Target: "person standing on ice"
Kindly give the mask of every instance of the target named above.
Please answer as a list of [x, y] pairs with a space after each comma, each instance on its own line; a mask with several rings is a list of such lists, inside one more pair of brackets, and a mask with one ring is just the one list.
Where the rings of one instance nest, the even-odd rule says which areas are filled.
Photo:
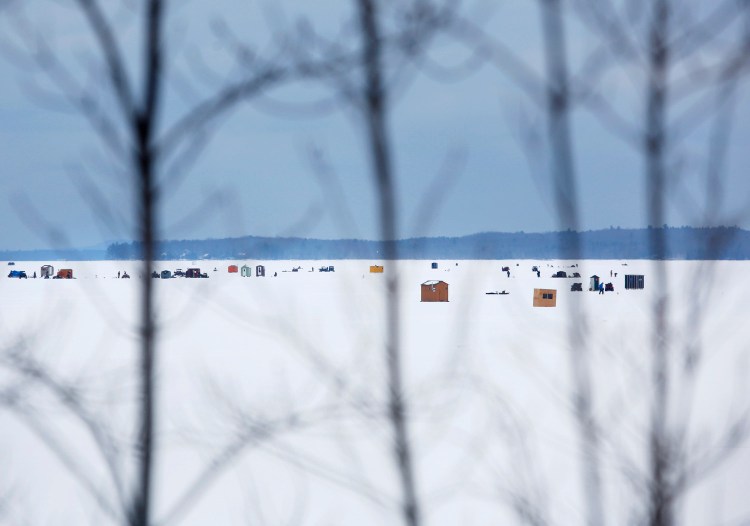
[[604, 286], [603, 282], [599, 284], [599, 294], [604, 294]]

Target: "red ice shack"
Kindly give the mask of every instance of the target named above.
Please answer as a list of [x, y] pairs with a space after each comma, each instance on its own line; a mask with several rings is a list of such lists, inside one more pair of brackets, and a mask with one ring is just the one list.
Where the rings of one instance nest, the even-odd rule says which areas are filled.
[[57, 273], [57, 278], [62, 279], [72, 279], [73, 277], [73, 270], [71, 269], [60, 269]]

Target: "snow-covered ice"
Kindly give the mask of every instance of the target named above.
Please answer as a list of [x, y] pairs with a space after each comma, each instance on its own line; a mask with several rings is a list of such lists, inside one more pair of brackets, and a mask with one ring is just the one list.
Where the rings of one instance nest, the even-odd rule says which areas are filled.
[[[427, 525], [477, 525], [514, 523], [513, 499], [528, 497], [556, 524], [582, 524], [581, 455], [574, 420], [568, 332], [572, 324], [585, 324], [594, 386], [594, 410], [602, 429], [602, 463], [606, 512], [611, 524], [626, 524], [645, 509], [641, 476], [646, 473], [651, 392], [651, 323], [655, 293], [667, 290], [672, 387], [669, 429], [684, 429], [689, 457], [710, 458], [730, 423], [750, 407], [747, 379], [748, 262], [666, 262], [668, 283], [657, 283], [651, 261], [583, 261], [571, 269], [572, 261], [438, 261], [438, 270], [427, 261], [245, 261], [156, 262], [156, 270], [199, 267], [210, 279], [154, 279], [158, 321], [158, 447], [156, 455], [155, 517], [175, 519], [170, 524], [398, 524], [399, 493], [387, 419], [384, 345], [387, 277], [399, 275], [404, 379], [419, 492]], [[12, 350], [39, 362], [58, 383], [76, 387], [77, 400], [118, 439], [113, 470], [129, 481], [137, 380], [139, 262], [17, 262], [15, 269], [38, 273], [42, 264], [75, 269], [75, 280], [0, 279], [0, 351]], [[20, 374], [3, 357], [0, 368], [0, 495], [11, 495], [0, 524], [115, 524], [81, 480], [90, 480], [103, 500], [116, 507], [119, 493], [87, 426], [42, 380]], [[680, 502], [680, 524], [722, 524], [750, 516], [750, 447], [743, 442], [718, 468], [705, 474]], [[448, 303], [420, 303], [420, 283], [440, 279], [450, 284]], [[533, 308], [534, 287], [558, 289], [556, 308]], [[185, 493], [221, 451], [232, 451], [195, 494]], [[266, 265], [265, 278], [227, 273], [228, 264]], [[645, 274], [645, 291], [625, 291], [624, 274]], [[616, 286], [603, 295], [587, 291], [592, 273]], [[687, 379], [684, 356], [699, 349], [696, 374]], [[68, 467], [50, 447], [51, 442], [69, 454]], [[581, 274], [581, 278], [551, 278], [560, 269]], [[384, 264], [384, 274], [370, 274], [370, 264]], [[335, 265], [336, 272], [317, 272], [320, 265]], [[574, 282], [582, 282], [584, 292], [569, 291]], [[117, 279], [117, 271], [126, 271], [133, 279]], [[505, 289], [509, 295], [484, 294]]]

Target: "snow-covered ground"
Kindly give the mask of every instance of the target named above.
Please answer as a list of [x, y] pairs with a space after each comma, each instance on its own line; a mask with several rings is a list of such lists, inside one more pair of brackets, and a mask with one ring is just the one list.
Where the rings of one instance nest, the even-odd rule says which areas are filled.
[[[210, 279], [154, 280], [158, 309], [158, 438], [155, 502], [159, 524], [312, 524], [371, 525], [397, 524], [399, 492], [385, 407], [386, 391], [384, 344], [386, 277], [399, 275], [404, 374], [419, 493], [427, 525], [508, 524], [514, 516], [513, 503], [528, 497], [553, 524], [581, 524], [584, 512], [580, 476], [582, 462], [574, 419], [568, 336], [571, 326], [587, 326], [587, 349], [594, 386], [593, 407], [601, 427], [605, 509], [611, 524], [626, 524], [644, 510], [643, 483], [648, 458], [652, 306], [656, 292], [668, 291], [672, 402], [668, 428], [684, 430], [689, 459], [711, 459], [723, 449], [716, 442], [749, 406], [748, 369], [748, 262], [666, 262], [668, 283], [656, 283], [653, 261], [584, 261], [571, 269], [572, 262], [528, 261], [438, 261], [438, 270], [427, 261], [178, 261], [156, 263], [156, 270], [199, 267]], [[127, 480], [133, 471], [128, 446], [134, 433], [139, 269], [137, 262], [18, 262], [13, 269], [39, 274], [42, 263], [75, 270], [75, 280], [0, 279], [0, 351], [28, 357], [50, 374], [49, 380], [22, 374], [4, 357], [0, 363], [0, 495], [10, 495], [0, 524], [115, 524], [91, 494], [116, 507], [119, 495], [110, 470]], [[750, 446], [744, 443], [698, 480], [681, 502], [680, 524], [729, 524], [750, 514]], [[86, 425], [102, 421], [118, 442], [110, 469]], [[449, 283], [449, 303], [420, 303], [420, 283], [438, 279]], [[534, 287], [558, 290], [556, 308], [533, 308]], [[227, 273], [228, 264], [266, 265], [265, 278]], [[592, 273], [614, 284], [615, 291], [601, 295], [587, 290]], [[645, 291], [625, 291], [624, 274], [645, 274]], [[76, 388], [73, 403], [50, 389], [52, 382]], [[551, 278], [560, 269], [581, 274], [580, 280]], [[80, 403], [89, 421], [72, 415], [71, 407]], [[369, 274], [370, 264], [384, 264], [385, 274]], [[333, 274], [316, 271], [321, 265], [336, 265]], [[685, 356], [697, 357], [694, 369], [686, 369]], [[569, 291], [574, 282], [582, 282], [584, 292]], [[133, 279], [117, 279], [117, 271], [126, 271]], [[197, 479], [205, 483], [188, 492]]]

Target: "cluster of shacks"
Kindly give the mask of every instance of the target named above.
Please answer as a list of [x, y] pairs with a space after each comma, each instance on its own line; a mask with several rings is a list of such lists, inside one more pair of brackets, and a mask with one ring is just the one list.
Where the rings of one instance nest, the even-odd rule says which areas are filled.
[[[421, 302], [449, 302], [449, 285], [443, 280], [429, 280], [421, 283]], [[556, 307], [557, 289], [533, 288], [533, 307]], [[53, 265], [46, 264], [41, 267], [40, 278], [73, 279], [73, 269], [60, 269], [56, 274]], [[625, 274], [624, 279], [624, 289], [629, 290], [642, 290], [645, 286], [645, 275]], [[183, 273], [179, 271], [175, 274], [168, 270], [164, 270], [154, 276], [167, 279], [180, 275], [187, 277], [204, 277], [197, 268]], [[228, 273], [238, 273], [243, 277], [253, 277], [253, 268], [245, 263], [242, 267], [232, 264], [227, 267]], [[589, 291], [597, 291], [600, 286], [600, 277], [594, 274], [590, 279]], [[384, 274], [384, 265], [370, 265], [369, 272], [375, 274]], [[264, 278], [266, 269], [264, 265], [255, 265], [255, 276]], [[434, 270], [438, 268], [438, 262], [432, 262], [429, 267]]]
[[[449, 302], [449, 297], [448, 290], [449, 284], [441, 280], [428, 280], [421, 284], [421, 302]], [[556, 307], [557, 295], [557, 289], [538, 288], [534, 288], [533, 293], [533, 307]], [[644, 283], [645, 279], [643, 275], [633, 275], [629, 274], [624, 276], [626, 290], [644, 289]], [[593, 275], [590, 279], [590, 291], [598, 291], [601, 285], [599, 276]], [[382, 267], [370, 266], [370, 272], [382, 272]], [[429, 267], [434, 270], [438, 269], [438, 262], [432, 262]], [[614, 290], [612, 284], [608, 282], [606, 290]], [[579, 285], [571, 290], [582, 290]], [[503, 267], [503, 271], [509, 271], [510, 267]], [[506, 294], [504, 290], [502, 293], [487, 293], [490, 294]], [[580, 277], [576, 272], [573, 276]], [[538, 270], [535, 266], [534, 270], [538, 272]]]
[[51, 278], [56, 279], [73, 279], [73, 269], [59, 269], [56, 274], [53, 266], [48, 264], [41, 266], [40, 273], [40, 277], [47, 279]]
[[[231, 274], [239, 273], [243, 277], [253, 277], [253, 268], [245, 264], [241, 267], [235, 264], [232, 264], [227, 267], [227, 272]], [[262, 265], [257, 265], [255, 268], [255, 275], [258, 277], [265, 277], [265, 267]]]
[[[252, 267], [245, 264], [240, 268], [236, 265], [228, 265], [228, 273], [237, 273], [239, 272], [242, 277], [252, 277], [253, 271]], [[265, 267], [262, 265], [257, 265], [255, 269], [255, 275], [258, 277], [265, 277]]]

